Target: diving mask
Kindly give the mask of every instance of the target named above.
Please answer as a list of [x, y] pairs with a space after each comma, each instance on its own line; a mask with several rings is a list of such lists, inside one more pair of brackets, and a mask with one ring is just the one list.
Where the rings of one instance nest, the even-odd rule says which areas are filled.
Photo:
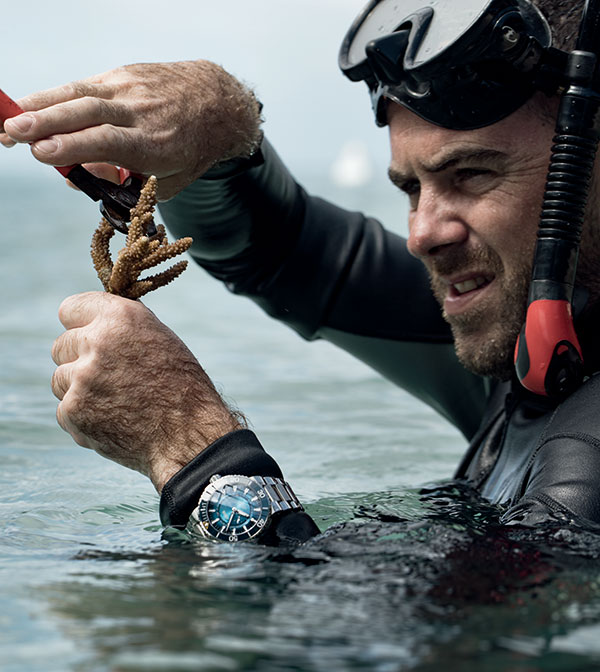
[[545, 17], [527, 0], [371, 0], [354, 22], [343, 40], [339, 56], [339, 66], [351, 81], [365, 81], [369, 88], [377, 125], [386, 126], [386, 101], [390, 100], [406, 107], [429, 122], [451, 129], [466, 130], [490, 125], [514, 112], [538, 89], [553, 94], [559, 87], [564, 53], [551, 48], [551, 32]]

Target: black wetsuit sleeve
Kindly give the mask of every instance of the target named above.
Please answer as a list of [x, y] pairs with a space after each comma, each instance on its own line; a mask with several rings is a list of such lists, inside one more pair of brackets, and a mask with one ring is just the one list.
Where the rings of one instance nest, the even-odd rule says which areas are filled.
[[430, 290], [428, 276], [422, 264], [408, 253], [404, 239], [384, 229], [379, 222], [360, 213], [347, 211], [319, 198], [308, 195], [294, 180], [266, 140], [263, 144], [264, 164], [227, 177], [220, 174], [216, 180], [210, 174], [197, 181], [172, 200], [160, 205], [160, 212], [174, 236], [192, 236], [194, 240], [190, 252], [193, 258], [215, 277], [225, 282], [231, 291], [251, 297], [269, 314], [288, 324], [307, 339], [318, 338], [323, 327], [369, 336], [432, 343], [452, 343], [450, 331]]
[[[196, 507], [201, 494], [209, 483], [211, 477], [216, 474], [222, 475], [267, 476], [283, 479], [283, 475], [275, 460], [266, 453], [254, 433], [248, 430], [239, 430], [225, 435], [209, 446], [170, 479], [163, 488], [160, 501], [160, 517], [163, 525], [182, 528], [186, 526], [191, 513]], [[261, 542], [269, 545], [278, 546], [285, 544], [302, 542], [319, 533], [319, 529], [310, 517], [303, 510], [282, 512], [274, 515], [268, 530], [260, 538]]]
[[289, 325], [308, 340], [323, 338], [341, 347], [440, 412], [469, 437], [478, 429], [487, 398], [484, 380], [466, 371], [456, 359], [451, 333], [430, 290], [429, 280], [422, 263], [408, 253], [404, 239], [384, 229], [378, 221], [356, 212], [350, 212], [308, 194], [298, 185], [265, 139], [262, 149], [265, 163], [228, 176], [221, 172], [196, 181], [171, 201], [159, 205], [163, 217], [173, 236], [193, 236], [192, 256], [205, 270], [224, 282], [232, 292], [248, 296], [273, 317]]
[[[430, 290], [428, 276], [420, 261], [411, 257], [402, 238], [384, 229], [379, 222], [360, 213], [346, 211], [307, 193], [297, 184], [265, 139], [262, 148], [265, 163], [229, 174], [220, 168], [204, 176], [170, 201], [160, 205], [160, 211], [173, 236], [192, 236], [191, 256], [209, 273], [226, 284], [232, 292], [250, 297], [268, 314], [289, 325], [307, 340], [325, 338], [349, 351], [398, 384], [433, 406], [469, 436], [478, 428], [486, 397], [482, 379], [466, 372], [455, 357], [451, 333]], [[203, 451], [196, 462], [175, 478], [184, 484], [180, 488], [168, 487], [162, 498], [165, 502], [176, 490], [184, 500], [192, 502], [214, 471], [237, 473], [236, 450], [228, 446], [228, 437], [215, 451], [215, 469], [204, 466], [212, 452]], [[305, 513], [282, 515], [275, 529], [276, 537], [304, 540], [319, 530]], [[253, 475], [270, 475], [253, 468]], [[186, 517], [190, 513], [188, 504], [182, 508]]]

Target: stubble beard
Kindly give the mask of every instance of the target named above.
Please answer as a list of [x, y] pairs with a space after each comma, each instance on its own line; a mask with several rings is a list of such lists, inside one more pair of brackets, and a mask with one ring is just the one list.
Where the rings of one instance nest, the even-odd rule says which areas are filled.
[[[443, 259], [435, 260], [429, 269], [431, 285], [434, 295], [442, 307], [444, 319], [449, 323], [453, 334], [456, 353], [461, 363], [469, 370], [479, 375], [505, 380], [510, 379], [514, 371], [514, 352], [516, 341], [524, 321], [531, 273], [531, 257], [519, 259], [512, 270], [506, 271], [498, 255], [491, 249], [484, 248], [470, 251], [465, 250], [448, 253]], [[443, 308], [448, 289], [446, 284], [437, 275], [450, 275], [460, 269], [483, 269], [494, 276], [495, 287], [493, 296], [483, 298], [460, 315], [447, 315]]]

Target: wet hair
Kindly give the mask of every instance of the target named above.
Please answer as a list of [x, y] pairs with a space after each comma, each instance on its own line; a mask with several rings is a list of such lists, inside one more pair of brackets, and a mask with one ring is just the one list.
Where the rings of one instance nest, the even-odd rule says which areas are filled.
[[553, 46], [565, 50], [570, 51], [574, 49], [577, 38], [580, 19], [584, 5], [583, 0], [533, 0], [533, 3], [542, 11], [549, 23], [552, 31], [553, 39]]
[[[585, 3], [584, 0], [532, 0], [533, 4], [544, 14], [551, 28], [553, 40], [552, 46], [569, 52], [575, 48], [578, 35], [580, 21]], [[537, 96], [529, 102], [533, 109], [539, 113], [544, 122], [554, 124], [556, 117], [556, 108], [557, 98], [553, 96], [549, 98], [542, 96]]]

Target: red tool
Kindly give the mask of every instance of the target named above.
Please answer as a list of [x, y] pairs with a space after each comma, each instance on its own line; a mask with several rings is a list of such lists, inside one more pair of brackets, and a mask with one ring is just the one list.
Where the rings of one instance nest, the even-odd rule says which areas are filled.
[[[127, 233], [127, 223], [130, 219], [130, 210], [137, 204], [142, 186], [142, 179], [125, 171], [126, 177], [122, 184], [117, 185], [110, 181], [94, 176], [79, 164], [68, 166], [55, 166], [57, 170], [94, 201], [100, 201], [100, 211], [110, 224], [123, 233]], [[21, 114], [23, 110], [9, 97], [0, 88], [0, 122], [3, 123], [7, 119]], [[155, 231], [148, 231], [148, 235], [154, 235]]]

